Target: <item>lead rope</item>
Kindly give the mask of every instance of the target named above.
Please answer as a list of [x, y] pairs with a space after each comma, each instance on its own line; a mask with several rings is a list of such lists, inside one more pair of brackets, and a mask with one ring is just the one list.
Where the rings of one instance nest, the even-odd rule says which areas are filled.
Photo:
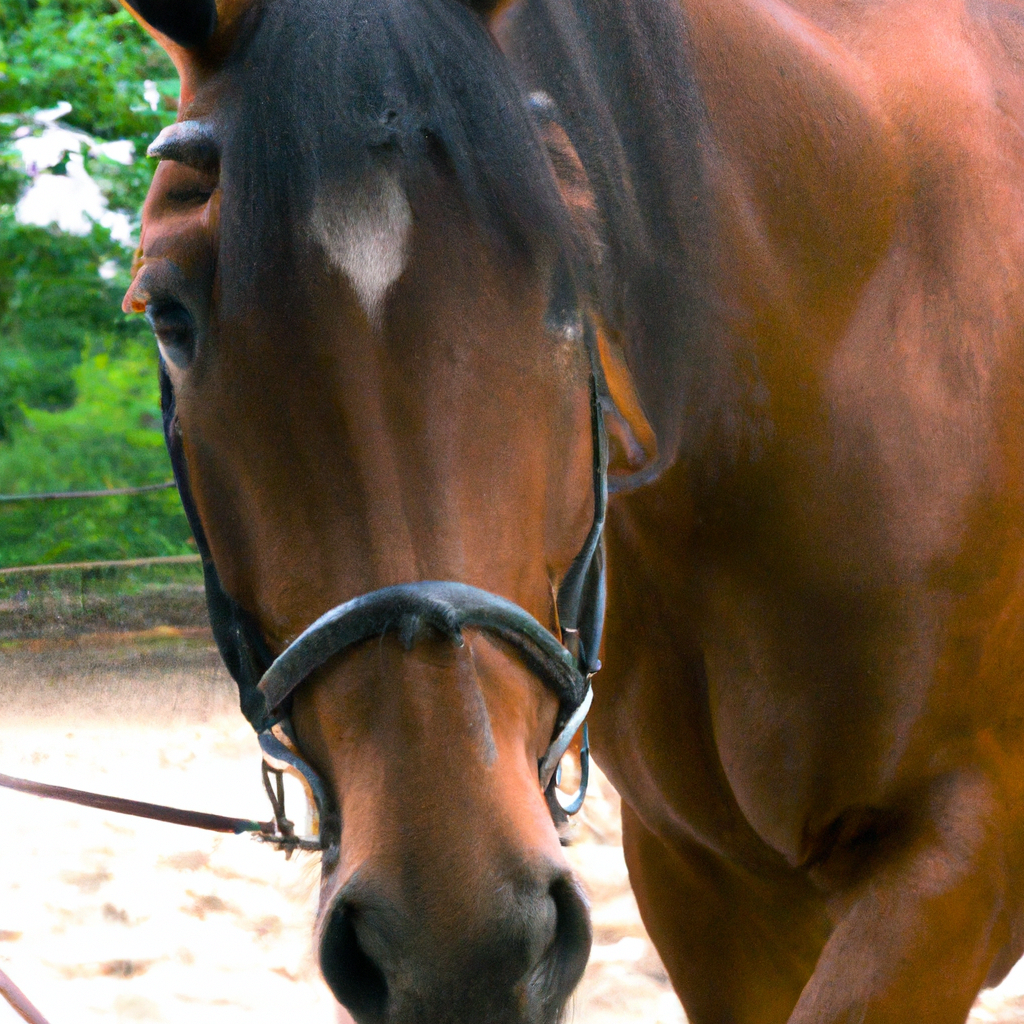
[[0, 969], [0, 992], [11, 1007], [28, 1024], [48, 1024], [48, 1022], [39, 1011], [28, 999], [4, 971]]
[[217, 832], [239, 835], [248, 834], [289, 851], [296, 848], [308, 849], [312, 848], [307, 841], [295, 836], [294, 830], [288, 831], [279, 827], [282, 822], [291, 825], [283, 816], [283, 801], [281, 805], [282, 819], [280, 823], [276, 816], [279, 807], [271, 796], [276, 820], [263, 822], [177, 808], [68, 788], [0, 774], [0, 787], [47, 799], [53, 799], [101, 810]]

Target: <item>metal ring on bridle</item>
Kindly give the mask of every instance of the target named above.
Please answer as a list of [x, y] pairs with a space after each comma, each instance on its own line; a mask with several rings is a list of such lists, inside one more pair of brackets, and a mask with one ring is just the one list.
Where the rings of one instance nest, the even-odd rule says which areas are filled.
[[[275, 660], [258, 684], [266, 702], [267, 724], [260, 734], [265, 752], [272, 746], [274, 714], [309, 676], [336, 655], [361, 642], [399, 628], [410, 636], [427, 624], [462, 644], [462, 630], [470, 626], [492, 633], [514, 648], [559, 698], [560, 710], [556, 735], [540, 765], [539, 780], [546, 791], [556, 766], [589, 709], [593, 694], [587, 677], [580, 671], [571, 652], [531, 615], [510, 601], [470, 585], [448, 581], [426, 581], [383, 588], [341, 604], [316, 620]], [[286, 748], [278, 741], [272, 748], [281, 761]], [[309, 765], [291, 764], [308, 779]], [[293, 761], [301, 761], [293, 752], [287, 751]]]
[[[548, 792], [561, 759], [586, 718], [594, 696], [589, 679], [578, 669], [574, 655], [531, 615], [512, 602], [470, 585], [448, 581], [428, 581], [391, 586], [353, 599], [329, 611], [308, 627], [268, 668], [258, 686], [266, 702], [267, 725], [258, 735], [265, 762], [275, 771], [286, 771], [300, 778], [321, 820], [327, 803], [327, 790], [319, 776], [298, 754], [287, 718], [275, 718], [274, 714], [309, 676], [333, 657], [359, 643], [397, 628], [410, 640], [425, 623], [462, 645], [462, 629], [472, 626], [494, 634], [513, 647], [559, 698], [560, 709], [555, 735], [537, 769], [541, 791]], [[581, 789], [566, 803], [555, 790], [559, 806], [568, 814], [576, 813], [582, 805], [589, 769], [587, 744], [581, 750]], [[283, 808], [274, 807], [284, 829]]]
[[[507, 599], [467, 584], [451, 581], [422, 581], [386, 587], [344, 602], [318, 618], [269, 665], [256, 687], [263, 700], [262, 714], [255, 715], [264, 759], [273, 771], [287, 771], [300, 777], [321, 820], [326, 809], [327, 789], [311, 767], [301, 758], [282, 707], [302, 683], [330, 659], [357, 644], [395, 630], [409, 649], [423, 626], [431, 627], [461, 645], [463, 628], [477, 628], [497, 636], [514, 649], [560, 700], [554, 736], [538, 766], [538, 780], [551, 805], [571, 816], [581, 809], [589, 777], [589, 741], [585, 730], [580, 752], [580, 786], [567, 802], [558, 789], [554, 775], [564, 754], [585, 720], [594, 696], [589, 679], [601, 665], [597, 659], [604, 612], [604, 563], [602, 539], [607, 498], [607, 443], [595, 372], [591, 379], [591, 420], [593, 443], [594, 519], [583, 546], [564, 579], [556, 602], [564, 643], [525, 610]], [[274, 813], [287, 829], [282, 808]]]

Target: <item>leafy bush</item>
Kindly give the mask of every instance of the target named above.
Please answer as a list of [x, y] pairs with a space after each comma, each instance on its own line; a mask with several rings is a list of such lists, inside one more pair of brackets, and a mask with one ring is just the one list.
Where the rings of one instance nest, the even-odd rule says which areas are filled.
[[[71, 103], [61, 124], [102, 141], [131, 140], [138, 158], [126, 166], [83, 146], [84, 166], [105, 195], [109, 209], [126, 211], [135, 224], [154, 165], [142, 156], [149, 141], [172, 119], [176, 77], [167, 58], [114, 0], [5, 0], [0, 6], [0, 494], [97, 489], [165, 481], [171, 474], [160, 431], [155, 348], [144, 322], [122, 315], [119, 302], [128, 283], [131, 252], [97, 224], [85, 236], [18, 223], [15, 208], [38, 169], [22, 166], [17, 141], [46, 128], [33, 112]], [[175, 491], [89, 501], [0, 504], [0, 565], [188, 553], [190, 536]], [[68, 154], [48, 173], [66, 173]]]
[[[19, 113], [31, 109], [53, 108], [61, 100], [73, 104], [65, 123], [101, 139], [131, 139], [139, 154], [170, 119], [166, 109], [154, 111], [144, 98], [143, 81], [154, 80], [162, 94], [169, 97], [177, 94], [177, 76], [168, 58], [115, 0], [3, 0], [0, 13], [0, 113]], [[137, 209], [148, 185], [149, 171], [143, 163], [133, 175], [137, 191], [126, 205]]]
[[[76, 399], [73, 372], [91, 338], [117, 352], [127, 340], [148, 337], [146, 324], [126, 318], [118, 308], [128, 279], [123, 267], [127, 257], [122, 246], [110, 239], [109, 231], [97, 226], [85, 237], [18, 223], [13, 216], [0, 217], [0, 439], [6, 439], [15, 423], [23, 418], [22, 406], [51, 409], [67, 408]], [[100, 276], [99, 267], [105, 264], [123, 269], [107, 280]]]
[[[131, 343], [115, 357], [103, 351], [88, 355], [73, 372], [78, 394], [75, 404], [62, 412], [29, 408], [11, 443], [0, 445], [0, 493], [36, 493], [55, 489], [82, 490], [164, 482], [171, 477], [158, 418], [159, 397], [149, 344]], [[174, 489], [140, 495], [0, 505], [0, 564], [13, 565], [187, 553], [195, 550]]]

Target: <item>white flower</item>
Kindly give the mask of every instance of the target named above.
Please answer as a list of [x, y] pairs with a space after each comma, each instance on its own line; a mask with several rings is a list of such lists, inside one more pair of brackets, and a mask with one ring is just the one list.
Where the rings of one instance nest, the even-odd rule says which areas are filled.
[[[20, 223], [44, 226], [55, 223], [62, 231], [83, 236], [90, 231], [94, 222], [109, 229], [113, 238], [125, 245], [132, 244], [130, 219], [124, 213], [111, 211], [99, 187], [85, 169], [83, 150], [99, 154], [125, 165], [131, 164], [134, 158], [134, 146], [129, 140], [101, 142], [82, 132], [69, 129], [58, 124], [58, 120], [72, 110], [71, 104], [63, 100], [54, 108], [36, 113], [33, 118], [42, 128], [41, 132], [22, 135], [13, 143], [27, 171], [35, 180], [16, 205], [16, 218]], [[61, 162], [67, 153], [65, 174], [51, 174], [48, 170]]]

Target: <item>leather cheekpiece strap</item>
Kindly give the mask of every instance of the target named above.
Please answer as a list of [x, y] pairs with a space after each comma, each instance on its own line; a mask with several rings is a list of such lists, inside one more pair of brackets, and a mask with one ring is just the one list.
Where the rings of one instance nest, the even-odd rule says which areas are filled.
[[603, 531], [607, 498], [607, 447], [593, 329], [588, 322], [584, 332], [593, 367], [590, 384], [594, 485], [594, 520], [583, 547], [571, 565], [556, 600], [564, 644], [530, 614], [508, 600], [475, 587], [454, 581], [430, 581], [393, 585], [350, 600], [323, 614], [274, 660], [256, 621], [222, 589], [191, 493], [177, 419], [174, 391], [161, 359], [160, 376], [164, 434], [183, 506], [202, 556], [211, 626], [222, 657], [238, 685], [242, 710], [261, 739], [266, 763], [274, 770], [298, 772], [322, 814], [328, 797], [322, 782], [297, 753], [289, 750], [286, 758], [270, 730], [284, 722], [288, 697], [317, 669], [352, 646], [394, 630], [409, 650], [421, 629], [431, 627], [461, 645], [464, 627], [486, 630], [513, 648], [559, 699], [559, 713], [551, 743], [539, 766], [541, 783], [556, 821], [578, 810], [585, 794], [590, 754], [585, 732], [580, 754], [582, 783], [568, 806], [557, 795], [554, 770], [588, 711], [592, 696], [589, 678], [598, 668], [606, 595]]

